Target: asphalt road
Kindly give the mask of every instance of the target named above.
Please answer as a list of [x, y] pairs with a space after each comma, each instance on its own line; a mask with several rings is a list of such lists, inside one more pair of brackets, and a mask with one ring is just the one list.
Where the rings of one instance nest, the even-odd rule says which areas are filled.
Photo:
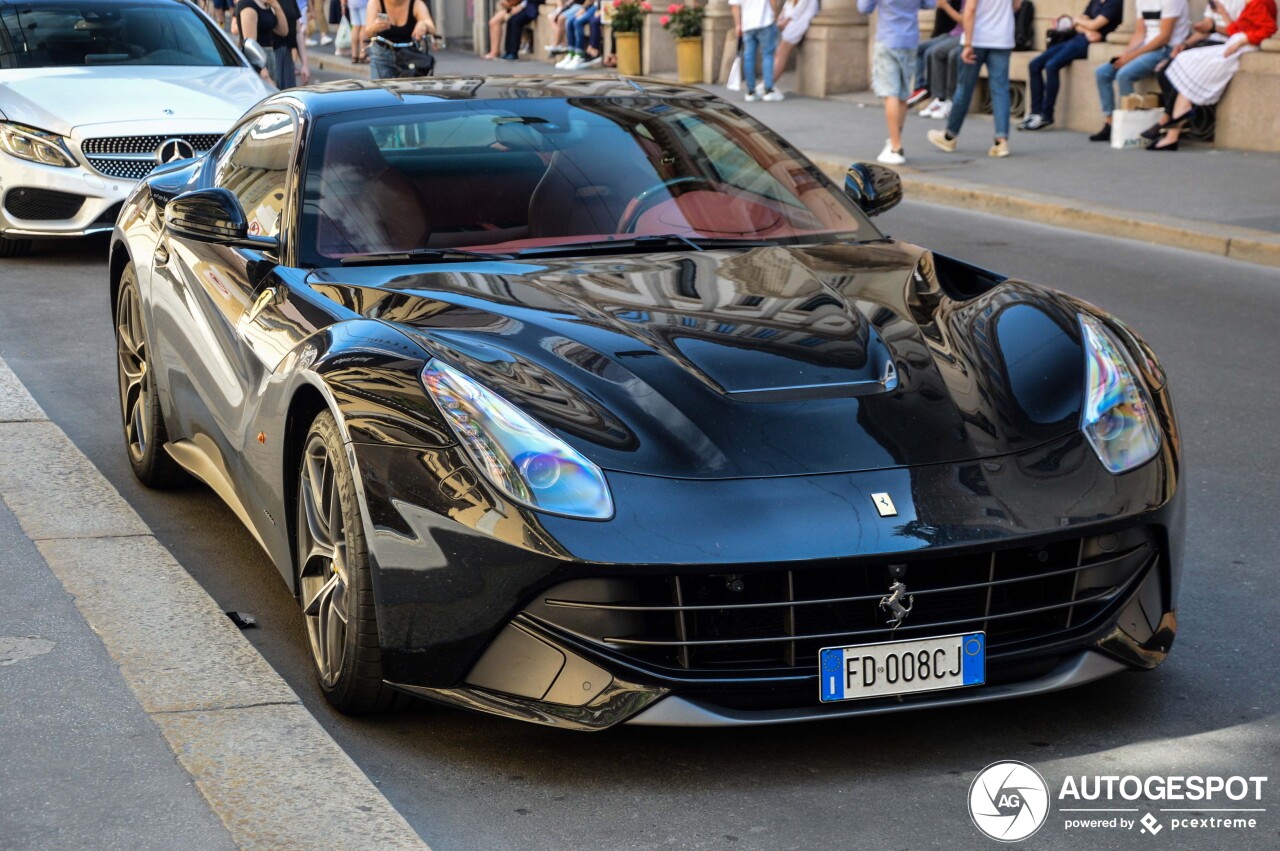
[[0, 261], [0, 352], [46, 410], [121, 492], [222, 608], [251, 612], [260, 624], [248, 636], [362, 768], [435, 849], [648, 848], [991, 848], [969, 822], [964, 801], [974, 773], [998, 759], [1021, 759], [1037, 767], [1055, 788], [1067, 774], [1210, 774], [1270, 776], [1257, 829], [1219, 833], [1167, 830], [1158, 838], [1106, 831], [1066, 831], [1056, 815], [1027, 847], [1244, 847], [1275, 848], [1280, 842], [1280, 777], [1274, 777], [1280, 741], [1275, 724], [1278, 691], [1276, 520], [1280, 517], [1277, 365], [1280, 361], [1280, 278], [1274, 269], [911, 203], [881, 219], [888, 233], [1080, 295], [1129, 319], [1162, 355], [1179, 407], [1185, 442], [1189, 524], [1179, 637], [1169, 663], [1153, 674], [1128, 674], [1056, 695], [983, 706], [778, 728], [704, 731], [624, 728], [603, 734], [571, 734], [431, 706], [380, 719], [347, 720], [329, 710], [312, 681], [301, 620], [276, 571], [218, 499], [200, 487], [162, 495], [139, 487], [128, 469], [119, 431], [103, 240], [43, 246], [28, 259]]

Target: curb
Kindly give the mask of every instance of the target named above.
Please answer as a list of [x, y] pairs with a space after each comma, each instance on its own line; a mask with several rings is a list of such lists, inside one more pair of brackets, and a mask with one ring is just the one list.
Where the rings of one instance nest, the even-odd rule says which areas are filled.
[[0, 358], [0, 495], [119, 668], [123, 679], [235, 843], [242, 848], [327, 848], [349, 846], [395, 849], [427, 849], [425, 843], [303, 705], [297, 695], [154, 536], [143, 520], [47, 415]]
[[[908, 169], [901, 169], [904, 193], [909, 200], [937, 204], [1055, 226], [1078, 231], [1179, 248], [1262, 265], [1280, 266], [1280, 234], [1252, 229], [1226, 226], [1095, 204], [1078, 200], [1008, 188], [995, 189], [988, 185], [946, 178], [924, 177]], [[849, 161], [832, 154], [806, 153], [808, 157], [840, 184], [843, 180]]]

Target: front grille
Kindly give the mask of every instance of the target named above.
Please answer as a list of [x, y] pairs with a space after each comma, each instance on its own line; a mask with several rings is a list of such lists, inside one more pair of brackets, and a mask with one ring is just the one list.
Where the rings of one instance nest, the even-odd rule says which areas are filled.
[[5, 197], [5, 209], [14, 216], [22, 219], [48, 221], [69, 219], [75, 216], [83, 205], [85, 198], [81, 195], [40, 188], [16, 188], [10, 190]]
[[192, 145], [197, 155], [202, 154], [213, 148], [222, 136], [218, 134], [185, 134], [176, 136], [161, 135], [93, 138], [85, 140], [81, 147], [86, 159], [93, 168], [109, 177], [132, 179], [141, 179], [149, 175], [158, 164], [155, 158], [157, 150], [165, 141], [176, 138], [185, 140]]
[[[690, 570], [571, 581], [556, 586], [525, 610], [526, 617], [653, 670], [764, 677], [815, 671], [820, 648], [985, 630], [989, 654], [1025, 650], [1088, 632], [1114, 611], [1155, 560], [1157, 549], [1150, 530], [1139, 528], [1092, 537], [964, 555], [928, 558], [903, 555], [895, 564], [840, 560], [787, 567], [756, 564], [737, 573], [698, 573]], [[880, 604], [897, 575], [913, 599], [910, 613], [895, 631]]]

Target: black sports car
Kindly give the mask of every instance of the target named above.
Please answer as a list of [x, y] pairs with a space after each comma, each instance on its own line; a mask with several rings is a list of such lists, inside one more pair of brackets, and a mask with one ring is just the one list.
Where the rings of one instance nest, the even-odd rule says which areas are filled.
[[868, 219], [902, 197], [896, 174], [871, 164], [851, 166], [843, 191], [779, 136], [706, 91], [650, 81], [512, 77], [331, 84], [281, 92], [260, 103], [207, 155], [157, 171], [130, 198], [115, 227], [110, 266], [126, 451], [140, 480], [161, 487], [193, 474], [218, 492], [267, 551], [302, 604], [319, 681], [333, 705], [353, 713], [386, 707], [401, 692], [532, 721], [590, 730], [618, 724], [722, 725], [814, 719], [1034, 694], [1161, 663], [1173, 641], [1183, 531], [1179, 438], [1164, 374], [1148, 346], [1122, 323], [1087, 303], [882, 236]]

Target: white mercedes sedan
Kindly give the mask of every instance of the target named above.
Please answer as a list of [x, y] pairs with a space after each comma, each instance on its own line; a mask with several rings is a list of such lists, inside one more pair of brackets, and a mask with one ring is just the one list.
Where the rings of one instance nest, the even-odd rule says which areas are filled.
[[74, 237], [111, 229], [129, 191], [159, 164], [191, 157], [209, 150], [239, 116], [274, 89], [251, 67], [228, 36], [187, 0], [0, 0], [0, 257], [25, 254], [33, 237]]

